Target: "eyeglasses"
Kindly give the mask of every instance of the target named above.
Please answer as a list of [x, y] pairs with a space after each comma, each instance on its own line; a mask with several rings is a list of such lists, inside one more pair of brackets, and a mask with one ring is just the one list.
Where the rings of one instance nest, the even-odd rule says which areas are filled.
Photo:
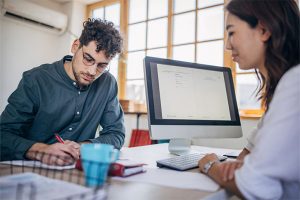
[[[82, 62], [87, 66], [91, 66], [95, 64], [95, 59], [91, 57], [91, 56], [84, 52], [83, 47], [82, 45], [82, 50], [83, 58]], [[109, 63], [98, 63], [96, 67], [97, 72], [100, 73], [105, 73], [109, 71], [110, 67], [109, 68]]]

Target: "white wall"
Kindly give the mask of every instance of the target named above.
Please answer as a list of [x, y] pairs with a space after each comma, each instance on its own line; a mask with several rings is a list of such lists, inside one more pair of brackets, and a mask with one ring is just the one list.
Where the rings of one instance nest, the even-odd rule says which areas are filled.
[[67, 32], [61, 35], [54, 34], [41, 27], [18, 21], [1, 16], [0, 21], [1, 28], [0, 31], [0, 61], [0, 108], [0, 113], [2, 112], [7, 104], [7, 100], [9, 96], [16, 88], [21, 78], [23, 72], [44, 63], [51, 63], [61, 59], [64, 55], [69, 54], [70, 46], [74, 38], [70, 33], [71, 32], [79, 36], [85, 14], [85, 5], [79, 2], [72, 1], [64, 4], [59, 4], [49, 0], [32, 0], [30, 1], [60, 12], [63, 12], [68, 15], [68, 22], [69, 24]]
[[[243, 137], [239, 138], [225, 139], [201, 139], [193, 140], [193, 144], [195, 145], [199, 145], [212, 147], [229, 148], [238, 149], [242, 149], [246, 144], [248, 135], [249, 135], [252, 130], [256, 127], [258, 120], [253, 119], [249, 120], [243, 120], [241, 121], [243, 133]], [[126, 134], [124, 146], [128, 146], [130, 141], [131, 133], [132, 129], [136, 129], [136, 122], [137, 118], [136, 115], [127, 114], [125, 117]], [[139, 128], [142, 129], [148, 129], [148, 123], [146, 114], [139, 117]]]
[[71, 19], [70, 21], [69, 19], [69, 29], [72, 33], [78, 37], [79, 37], [81, 33], [83, 28], [82, 23], [83, 25], [83, 19], [85, 19], [86, 13], [86, 5], [76, 1], [72, 1], [72, 2], [66, 4], [65, 6], [67, 6], [70, 8], [68, 9], [70, 12], [68, 14]]

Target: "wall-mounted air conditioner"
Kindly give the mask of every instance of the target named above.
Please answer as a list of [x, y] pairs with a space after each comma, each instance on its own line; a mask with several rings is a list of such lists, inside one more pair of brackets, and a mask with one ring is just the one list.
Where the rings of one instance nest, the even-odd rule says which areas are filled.
[[6, 17], [8, 17], [16, 20], [41, 26], [56, 33], [62, 33], [66, 30], [67, 26], [67, 21], [68, 19], [66, 15], [62, 13], [53, 10], [36, 4], [25, 0], [2, 0], [2, 14]]

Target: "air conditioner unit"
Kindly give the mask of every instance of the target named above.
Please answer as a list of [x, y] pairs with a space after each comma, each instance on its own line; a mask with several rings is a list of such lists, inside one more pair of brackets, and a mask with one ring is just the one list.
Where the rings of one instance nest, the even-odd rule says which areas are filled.
[[33, 24], [44, 27], [56, 33], [62, 33], [66, 30], [67, 24], [67, 16], [64, 14], [45, 7], [43, 7], [34, 3], [29, 2], [25, 0], [5, 0], [1, 3], [3, 3], [2, 8], [2, 13], [5, 17], [9, 17], [19, 21], [23, 21], [24, 22]]

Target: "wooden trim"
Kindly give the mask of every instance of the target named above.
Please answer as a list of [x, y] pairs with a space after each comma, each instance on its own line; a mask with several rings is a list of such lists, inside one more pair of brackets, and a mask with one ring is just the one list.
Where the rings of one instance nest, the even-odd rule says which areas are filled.
[[173, 13], [173, 0], [168, 0], [168, 31], [167, 29], [168, 33], [167, 38], [168, 36], [167, 41], [167, 58], [172, 58], [173, 54], [172, 44], [173, 36], [173, 15], [172, 17]]
[[194, 10], [195, 14], [195, 37], [194, 52], [194, 62], [196, 63], [198, 61], [197, 57], [197, 53], [198, 49], [197, 51], [198, 33], [198, 9], [197, 11], [198, 7], [198, 1], [196, 0], [195, 5], [195, 12]]
[[128, 17], [128, 11], [129, 7], [128, 0], [120, 0], [120, 18], [121, 16], [120, 23], [120, 30], [124, 40], [123, 41], [123, 52], [120, 56], [119, 62], [118, 75], [119, 94], [119, 99], [125, 99], [126, 97], [126, 77], [127, 67], [126, 63], [128, 55], [127, 51], [128, 49]]
[[143, 111], [124, 111], [124, 114], [132, 114], [137, 115], [135, 114], [143, 115], [147, 115], [147, 112]]
[[148, 23], [149, 21], [153, 21], [161, 19], [166, 18], [169, 16], [167, 15], [165, 16], [164, 16], [148, 19], [139, 21], [131, 23], [127, 23], [130, 25], [133, 25], [143, 23]]
[[257, 110], [243, 110], [239, 113], [246, 115], [260, 115], [264, 114], [264, 111], [259, 109], [255, 109]]
[[259, 115], [242, 115], [241, 113], [240, 118], [242, 120], [246, 120], [244, 119], [251, 120], [258, 120], [263, 116]]
[[91, 4], [87, 5], [87, 9], [89, 10], [93, 10], [98, 8], [108, 6], [113, 4], [118, 3], [121, 1], [119, 0], [105, 0]]
[[88, 8], [88, 5], [86, 8], [85, 18], [85, 22], [90, 16], [91, 18], [92, 12], [92, 10]]
[[251, 74], [255, 75], [257, 73], [253, 72], [236, 72], [236, 75], [251, 75]]
[[225, 3], [226, 2], [229, 0], [224, 0], [226, 1], [223, 3], [216, 4], [209, 6], [207, 6], [202, 8], [198, 8], [198, 5], [196, 9], [198, 10], [202, 10], [211, 8], [219, 6], [225, 5]]
[[240, 115], [241, 119], [258, 119], [262, 117], [264, 113], [264, 110], [260, 109], [256, 109], [258, 110], [240, 110]]
[[145, 48], [141, 51], [144, 51], [145, 55], [147, 55], [148, 41], [148, 31], [149, 17], [148, 19], [149, 13], [149, 0], [147, 0], [146, 5], [147, 3], [146, 8], [147, 8], [146, 11], [146, 21], [144, 22], [145, 24], [145, 42], [144, 40], [145, 44], [144, 42]]

